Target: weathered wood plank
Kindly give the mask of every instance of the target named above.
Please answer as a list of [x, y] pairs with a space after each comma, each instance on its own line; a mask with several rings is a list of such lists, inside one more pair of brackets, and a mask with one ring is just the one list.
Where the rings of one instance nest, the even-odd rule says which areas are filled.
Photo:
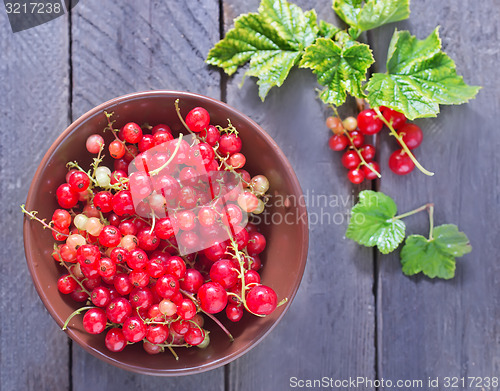
[[[496, 22], [500, 16], [500, 10], [495, 0], [480, 2], [469, 0], [460, 2], [460, 7], [452, 0], [427, 0], [412, 2], [412, 15], [409, 22], [401, 23], [398, 28], [408, 28], [421, 39], [427, 36], [437, 25], [441, 25], [440, 31], [445, 51], [456, 61], [458, 70], [469, 83], [484, 86], [477, 99], [464, 106], [443, 108], [439, 118], [415, 121], [423, 129], [425, 138], [423, 144], [415, 153], [424, 166], [436, 173], [432, 179], [416, 171], [405, 177], [397, 177], [388, 170], [387, 161], [391, 152], [397, 148], [394, 142], [386, 143], [381, 155], [381, 167], [385, 170], [380, 189], [395, 197], [402, 213], [427, 202], [435, 202], [435, 224], [454, 223], [467, 233], [474, 248], [471, 254], [457, 260], [457, 275], [452, 281], [432, 281], [424, 277], [409, 278], [402, 275], [398, 252], [390, 256], [381, 256], [378, 284], [378, 357], [379, 377], [387, 379], [423, 379], [441, 377], [440, 389], [445, 376], [497, 376], [500, 363], [500, 342], [498, 324], [500, 313], [500, 294], [498, 290], [498, 275], [500, 271], [497, 254], [500, 248], [498, 240], [500, 203], [498, 195], [500, 188], [498, 154], [500, 143], [497, 116], [500, 105], [498, 94], [500, 88], [499, 55], [499, 31]], [[372, 33], [375, 53], [386, 52], [395, 25]], [[428, 233], [427, 215], [408, 219], [408, 233]], [[382, 65], [385, 61], [384, 56], [377, 55]], [[381, 64], [379, 70], [386, 71]]]
[[[171, 89], [186, 90], [220, 98], [220, 73], [204, 65], [204, 58], [209, 49], [219, 39], [219, 9], [217, 1], [183, 1], [179, 2], [135, 1], [104, 2], [93, 0], [79, 3], [74, 9], [72, 17], [73, 45], [73, 113], [75, 118], [96, 105], [111, 98], [127, 93], [153, 89]], [[216, 390], [224, 388], [224, 368], [194, 376], [166, 379], [129, 373], [104, 363], [90, 355], [78, 346], [73, 347], [73, 387], [74, 391], [94, 389], [120, 390], [133, 388], [140, 389], [161, 389], [167, 382], [172, 389], [188, 390], [203, 384], [205, 389]]]
[[[329, 114], [326, 106], [316, 99], [316, 79], [308, 70], [294, 71], [282, 87], [272, 90], [264, 103], [259, 100], [254, 80], [247, 79], [242, 89], [238, 88], [243, 72], [239, 71], [227, 84], [227, 102], [253, 118], [275, 139], [289, 159], [298, 176], [304, 192], [308, 197], [308, 207], [310, 222], [310, 239], [308, 263], [299, 291], [289, 311], [276, 329], [256, 348], [229, 366], [229, 390], [287, 390], [293, 383], [290, 379], [320, 379], [324, 376], [342, 380], [351, 376], [365, 376], [373, 380], [375, 366], [374, 333], [373, 260], [371, 250], [362, 248], [343, 238], [347, 224], [346, 213], [352, 204], [356, 188], [348, 184], [345, 170], [340, 164], [340, 154], [330, 151], [327, 144], [330, 135], [323, 122]], [[256, 11], [259, 2], [255, 0], [246, 2], [224, 1], [224, 21], [226, 32], [236, 16], [243, 13]], [[332, 21], [331, 2], [319, 1], [296, 1], [304, 9], [316, 8], [319, 16]], [[346, 110], [354, 112], [355, 106], [351, 100]], [[328, 196], [329, 205], [320, 205], [325, 200], [320, 196]]]
[[58, 327], [45, 309], [35, 290], [25, 262], [23, 247], [22, 224], [23, 220], [19, 206], [25, 201], [32, 177], [43, 155], [53, 141], [68, 124], [69, 96], [68, 18], [64, 16], [38, 27], [13, 34], [3, 9], [0, 13], [0, 87], [1, 138], [0, 151], [0, 194], [1, 248], [2, 270], [0, 277], [2, 308], [0, 315], [0, 390], [38, 389], [43, 390], [67, 390], [69, 385], [69, 350], [66, 336]]
[[203, 94], [216, 98], [220, 98], [220, 75], [218, 71], [207, 67], [203, 62], [209, 49], [219, 39], [219, 8], [217, 0], [204, 1], [160, 2], [151, 0], [138, 2], [130, 1], [117, 1], [104, 4], [96, 0], [79, 3], [73, 10], [73, 113], [76, 118], [99, 103], [123, 94], [145, 90], [161, 89], [184, 90]]

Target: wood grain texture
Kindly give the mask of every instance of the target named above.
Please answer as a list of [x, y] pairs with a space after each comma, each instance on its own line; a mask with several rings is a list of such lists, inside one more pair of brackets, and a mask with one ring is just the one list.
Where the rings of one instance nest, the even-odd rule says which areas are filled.
[[79, 116], [99, 103], [123, 94], [145, 90], [160, 89], [183, 90], [199, 93], [216, 98], [220, 98], [220, 74], [217, 70], [209, 68], [204, 64], [206, 54], [219, 38], [219, 8], [217, 0], [179, 1], [111, 1], [105, 2], [92, 0], [79, 3], [73, 10], [73, 47], [73, 109], [75, 118]]
[[[498, 376], [500, 367], [500, 342], [498, 322], [500, 311], [499, 273], [498, 254], [500, 245], [498, 240], [500, 203], [499, 196], [500, 183], [498, 155], [500, 140], [497, 117], [500, 107], [498, 92], [500, 88], [498, 19], [500, 10], [495, 0], [479, 2], [468, 0], [460, 2], [460, 8], [454, 0], [427, 0], [412, 2], [411, 19], [397, 27], [408, 29], [422, 39], [439, 24], [444, 49], [456, 62], [458, 70], [469, 84], [484, 86], [477, 98], [469, 104], [458, 107], [444, 107], [438, 118], [415, 121], [423, 129], [425, 138], [416, 155], [426, 168], [435, 172], [434, 178], [427, 177], [416, 170], [405, 178], [397, 177], [388, 171], [387, 162], [390, 154], [396, 147], [393, 140], [387, 140], [380, 156], [384, 171], [380, 189], [394, 197], [402, 213], [430, 201], [435, 203], [435, 224], [454, 223], [467, 233], [473, 247], [473, 252], [457, 260], [457, 275], [452, 281], [433, 281], [422, 276], [409, 278], [402, 275], [398, 251], [392, 255], [381, 257], [378, 284], [378, 357], [379, 377], [387, 379], [423, 379], [450, 376]], [[371, 39], [376, 54], [385, 53], [395, 25], [372, 32]], [[427, 215], [408, 218], [408, 233], [428, 234]], [[384, 71], [385, 56], [378, 55], [379, 71]]]
[[[289, 311], [274, 331], [256, 348], [229, 366], [229, 390], [289, 390], [291, 377], [302, 379], [319, 379], [324, 376], [341, 379], [351, 376], [365, 376], [373, 380], [375, 373], [373, 271], [372, 251], [358, 246], [344, 238], [348, 212], [359, 188], [348, 185], [345, 169], [340, 164], [340, 154], [329, 150], [327, 143], [330, 134], [324, 123], [326, 117], [332, 113], [316, 98], [317, 83], [314, 76], [307, 70], [294, 70], [281, 88], [272, 89], [263, 104], [258, 97], [254, 79], [247, 79], [242, 89], [238, 87], [245, 70], [241, 70], [227, 82], [227, 102], [253, 118], [273, 137], [290, 161], [308, 198], [308, 208], [310, 223], [310, 240], [308, 262], [299, 291]], [[255, 0], [250, 2], [224, 1], [224, 19], [226, 32], [238, 14], [256, 11], [259, 2]], [[304, 10], [314, 8], [320, 17], [333, 21], [335, 17], [329, 1], [297, 1]], [[350, 101], [343, 114], [356, 112], [354, 102]]]
[[[204, 64], [205, 55], [219, 38], [219, 8], [217, 0], [168, 2], [160, 1], [108, 1], [91, 0], [81, 2], [74, 8], [72, 18], [73, 100], [73, 117], [77, 117], [98, 104], [114, 97], [132, 92], [155, 89], [175, 89], [191, 91], [218, 98], [220, 97], [220, 75], [217, 70], [211, 69]], [[218, 390], [224, 388], [224, 368], [199, 375], [167, 379], [129, 373], [104, 363], [90, 355], [78, 346], [73, 347], [73, 390], [103, 389], [112, 390], [136, 389], [141, 390], [159, 389], [168, 384], [170, 389], [189, 390], [200, 384], [211, 390]]]
[[65, 16], [32, 29], [13, 34], [2, 6], [0, 13], [0, 87], [1, 142], [0, 147], [0, 213], [1, 235], [0, 258], [2, 262], [0, 278], [2, 309], [0, 313], [0, 389], [5, 391], [16, 390], [67, 390], [69, 385], [68, 365], [69, 359], [67, 337], [58, 327], [45, 309], [35, 290], [25, 262], [22, 229], [23, 218], [19, 205], [24, 203], [34, 173], [43, 155], [53, 141], [68, 126], [69, 90], [68, 20]]

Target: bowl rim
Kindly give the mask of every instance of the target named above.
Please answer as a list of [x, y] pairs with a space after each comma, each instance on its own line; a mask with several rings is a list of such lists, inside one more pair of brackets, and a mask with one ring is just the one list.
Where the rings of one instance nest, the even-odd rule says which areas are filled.
[[[115, 105], [128, 101], [143, 98], [165, 97], [190, 98], [217, 105], [227, 112], [229, 118], [233, 115], [241, 117], [251, 125], [267, 143], [271, 145], [280, 160], [290, 174], [291, 186], [295, 194], [304, 195], [295, 172], [282, 150], [266, 131], [247, 115], [220, 100], [196, 93], [172, 90], [151, 90], [131, 93], [119, 96], [104, 102], [86, 112], [68, 126], [56, 139], [49, 148], [40, 162], [31, 182], [26, 201], [26, 209], [30, 210], [36, 197], [35, 190], [39, 185], [41, 174], [51, 156], [64, 139], [77, 127], [93, 116], [106, 110]], [[175, 369], [153, 369], [136, 366], [114, 359], [80, 340], [70, 327], [65, 331], [70, 338], [85, 350], [94, 356], [112, 365], [135, 373], [159, 376], [180, 376], [200, 373], [218, 368], [231, 362], [242, 356], [259, 344], [279, 323], [288, 310], [297, 292], [302, 280], [307, 260], [309, 237], [308, 218], [307, 209], [303, 203], [297, 203], [298, 214], [305, 216], [302, 233], [302, 247], [300, 256], [302, 260], [301, 268], [297, 271], [300, 277], [290, 294], [282, 312], [268, 330], [250, 344], [246, 348], [200, 366]], [[31, 220], [25, 217], [23, 225], [23, 236], [26, 262], [36, 290], [42, 302], [52, 317], [61, 328], [63, 321], [59, 318], [55, 309], [39, 283], [35, 278], [36, 273], [34, 263], [27, 260], [31, 248], [29, 224]]]

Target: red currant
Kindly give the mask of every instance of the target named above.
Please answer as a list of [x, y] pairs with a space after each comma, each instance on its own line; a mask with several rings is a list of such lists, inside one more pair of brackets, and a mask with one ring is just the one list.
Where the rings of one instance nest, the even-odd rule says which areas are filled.
[[354, 168], [349, 171], [347, 175], [348, 179], [354, 184], [358, 184], [362, 183], [365, 177], [363, 170], [360, 168]]
[[409, 173], [414, 169], [415, 165], [411, 159], [405, 152], [401, 149], [396, 151], [390, 156], [389, 161], [389, 167], [395, 174], [400, 175], [405, 175]]
[[276, 309], [277, 305], [277, 296], [275, 292], [272, 288], [262, 285], [251, 288], [246, 297], [246, 302], [249, 309], [252, 313], [260, 315], [268, 315]]
[[188, 113], [185, 120], [190, 130], [196, 133], [199, 133], [209, 125], [210, 121], [210, 116], [207, 110], [201, 107], [195, 107]]
[[331, 136], [328, 143], [330, 148], [331, 149], [335, 151], [339, 151], [343, 150], [348, 146], [349, 142], [348, 138], [343, 134], [337, 134], [339, 135], [335, 135]]
[[357, 117], [358, 127], [361, 132], [366, 135], [372, 135], [378, 133], [382, 129], [383, 125], [382, 120], [378, 116], [376, 112], [372, 109], [365, 109], [359, 113]]
[[423, 139], [423, 134], [421, 128], [414, 124], [410, 123], [406, 123], [399, 128], [398, 134], [403, 136], [402, 141], [406, 144], [409, 149], [414, 149], [418, 147], [422, 143]]

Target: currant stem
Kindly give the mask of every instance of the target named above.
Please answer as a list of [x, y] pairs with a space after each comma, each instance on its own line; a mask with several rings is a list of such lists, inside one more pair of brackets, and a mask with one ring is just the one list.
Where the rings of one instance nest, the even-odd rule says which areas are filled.
[[430, 226], [429, 231], [429, 240], [433, 240], [434, 219], [433, 216], [434, 210], [434, 206], [433, 204], [429, 204], [428, 210], [429, 218], [429, 222]]
[[435, 174], [427, 170], [420, 164], [403, 140], [403, 136], [398, 134], [393, 127], [391, 122], [387, 121], [380, 111], [378, 107], [374, 108], [374, 110], [377, 114], [378, 118], [389, 128], [391, 135], [395, 137], [401, 145], [406, 154], [408, 155], [418, 169], [423, 173], [429, 176], [433, 176]]
[[67, 319], [64, 324], [62, 328], [62, 330], [66, 330], [69, 323], [72, 318], [77, 315], [83, 312], [84, 311], [92, 309], [97, 307], [91, 306], [85, 306], [87, 307], [82, 307], [74, 311]]
[[109, 115], [105, 110], [104, 113], [107, 119], [108, 125], [108, 127], [114, 136], [116, 140], [123, 144], [125, 148], [125, 150], [133, 156], [135, 157], [127, 146], [125, 142], [125, 141], [120, 140], [116, 133], [118, 133], [113, 129], [113, 125], [115, 121], [115, 120], [112, 121], [110, 120], [111, 118], [114, 114], [114, 112], [109, 113]]
[[173, 152], [172, 156], [160, 167], [152, 171], [149, 171], [148, 175], [156, 175], [169, 165], [172, 162], [176, 155], [180, 147], [181, 142], [183, 138], [183, 134], [181, 133], [180, 132], [177, 144]]
[[393, 220], [401, 219], [415, 214], [425, 210], [428, 210], [434, 206], [432, 203], [428, 203], [420, 207], [405, 213], [393, 217]]
[[188, 131], [190, 133], [194, 136], [196, 137], [196, 135], [189, 127], [184, 120], [181, 114], [180, 113], [179, 103], [179, 99], [176, 99], [175, 102], [175, 107], [177, 115], [183, 125]]
[[36, 211], [30, 212], [25, 209], [25, 204], [23, 204], [20, 206], [23, 212], [24, 213], [30, 217], [30, 219], [35, 220], [39, 222], [43, 225], [44, 228], [47, 228], [58, 234], [63, 236], [68, 237], [69, 235], [60, 232], [48, 224], [42, 219], [39, 218], [35, 215], [39, 212]]
[[192, 295], [188, 292], [182, 289], [178, 290], [184, 295], [193, 301], [197, 306], [201, 312], [202, 312], [216, 323], [225, 333], [229, 338], [232, 343], [234, 339], [234, 338], [227, 328], [213, 315], [204, 311], [203, 309], [199, 308], [197, 299]]

